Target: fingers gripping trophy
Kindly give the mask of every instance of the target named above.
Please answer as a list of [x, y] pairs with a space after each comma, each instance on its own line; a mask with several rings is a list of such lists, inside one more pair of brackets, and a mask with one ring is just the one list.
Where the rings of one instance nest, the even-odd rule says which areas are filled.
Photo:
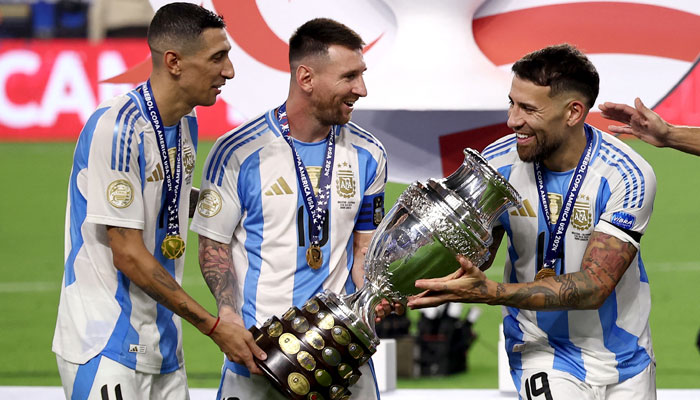
[[295, 400], [348, 399], [351, 393], [349, 389], [360, 377], [359, 368], [375, 353], [379, 340], [374, 332], [375, 308], [385, 298], [391, 303], [405, 303], [407, 297], [419, 293], [413, 283], [418, 279], [442, 277], [460, 268], [455, 256], [460, 253], [478, 267], [490, 257], [488, 248], [492, 242], [491, 231], [495, 220], [509, 208], [520, 204], [520, 197], [513, 187], [474, 150], [464, 149], [464, 163], [449, 177], [438, 180], [428, 179], [426, 183], [415, 182], [404, 191], [378, 227], [372, 239], [365, 260], [365, 282], [363, 287], [353, 295], [341, 296], [325, 291], [313, 297], [300, 308], [292, 307], [280, 317], [272, 317], [260, 327], [250, 327], [257, 344], [269, 355], [265, 361], [255, 359], [259, 367], [282, 393]]

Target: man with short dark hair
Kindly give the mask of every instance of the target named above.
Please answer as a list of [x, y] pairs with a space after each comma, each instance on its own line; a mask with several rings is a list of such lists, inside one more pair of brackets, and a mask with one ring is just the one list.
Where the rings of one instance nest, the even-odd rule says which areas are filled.
[[[363, 252], [383, 215], [383, 201], [386, 178], [386, 155], [380, 141], [350, 121], [355, 102], [367, 94], [363, 78], [366, 67], [362, 56], [363, 40], [345, 25], [329, 19], [314, 19], [299, 27], [290, 40], [290, 88], [286, 102], [219, 138], [208, 156], [202, 181], [202, 192], [191, 228], [200, 235], [200, 264], [204, 277], [216, 299], [221, 319], [247, 327], [261, 324], [273, 315], [281, 315], [292, 306], [300, 307], [310, 298], [325, 289], [338, 293], [351, 293], [363, 284]], [[254, 368], [247, 367], [255, 353], [253, 348], [241, 350], [231, 361], [225, 361], [218, 399], [239, 398], [243, 400], [285, 398]], [[361, 379], [350, 388], [354, 398], [371, 400], [379, 397], [371, 366], [364, 365]], [[303, 381], [296, 389], [303, 391]]]
[[173, 3], [159, 9], [150, 24], [148, 39], [154, 67], [149, 80], [130, 92], [111, 99], [100, 105], [85, 125], [77, 142], [69, 185], [66, 224], [66, 246], [64, 275], [53, 346], [66, 397], [73, 399], [189, 399], [182, 347], [181, 316], [211, 338], [230, 357], [241, 338], [240, 327], [212, 316], [181, 288], [190, 196], [197, 144], [197, 123], [194, 106], [214, 104], [223, 84], [235, 75], [228, 53], [230, 49], [221, 17], [193, 4]]
[[492, 258], [481, 269], [489, 268], [505, 231], [508, 236], [508, 252], [502, 283], [492, 281], [463, 257], [457, 257], [462, 267], [451, 277], [418, 281], [415, 286], [428, 290], [409, 300], [409, 306], [418, 308], [456, 301], [504, 305], [504, 330], [512, 377], [522, 399], [656, 399], [655, 366], [648, 321], [651, 303], [648, 279], [639, 253], [640, 241], [650, 219], [657, 181], [650, 165], [622, 141], [585, 123], [585, 119], [598, 94], [599, 75], [586, 56], [570, 45], [556, 45], [530, 53], [514, 64], [507, 125], [516, 132], [488, 146], [482, 154], [519, 192], [523, 200], [522, 208], [501, 216], [493, 233]]

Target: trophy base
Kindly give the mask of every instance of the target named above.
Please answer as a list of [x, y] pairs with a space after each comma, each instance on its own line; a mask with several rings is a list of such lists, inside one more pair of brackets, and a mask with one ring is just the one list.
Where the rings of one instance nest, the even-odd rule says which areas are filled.
[[320, 400], [324, 399], [337, 400], [350, 398], [351, 393], [349, 387], [357, 382], [361, 375], [359, 367], [366, 363], [376, 350], [378, 339], [347, 305], [344, 300], [329, 292], [323, 292], [310, 299], [302, 308], [292, 307], [281, 318], [273, 317], [268, 320], [260, 328], [254, 327], [249, 328], [257, 345], [267, 353], [267, 359], [263, 361], [256, 359], [256, 363], [276, 388], [289, 399], [300, 400]]

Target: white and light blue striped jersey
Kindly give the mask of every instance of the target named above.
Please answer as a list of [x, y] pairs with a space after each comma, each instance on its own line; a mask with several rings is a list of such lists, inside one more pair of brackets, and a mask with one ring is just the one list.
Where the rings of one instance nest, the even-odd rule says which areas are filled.
[[[81, 364], [100, 354], [139, 371], [150, 373], [167, 373], [179, 369], [183, 363], [180, 317], [152, 299], [115, 267], [106, 231], [107, 225], [143, 230], [144, 245], [177, 281], [181, 282], [185, 256], [175, 260], [165, 259], [160, 250], [162, 241], [166, 235], [164, 174], [155, 133], [147, 117], [145, 105], [139, 92], [132, 91], [104, 102], [92, 115], [84, 126], [77, 143], [69, 182], [65, 229], [65, 253], [64, 276], [52, 350], [69, 362]], [[179, 214], [181, 236], [186, 239], [188, 218], [188, 208], [197, 144], [197, 123], [194, 111], [181, 119], [183, 174]], [[177, 129], [175, 125], [164, 130], [171, 163], [175, 161]]]
[[[648, 279], [639, 250], [636, 256], [609, 297], [598, 310], [547, 311], [531, 311], [504, 307], [504, 331], [511, 368], [515, 370], [516, 385], [520, 380], [518, 375], [522, 369], [533, 368], [557, 369], [570, 373], [582, 381], [595, 385], [605, 385], [620, 382], [641, 372], [654, 359], [648, 321], [651, 303]], [[592, 133], [594, 152], [588, 171], [574, 205], [570, 222], [564, 237], [563, 257], [556, 262], [557, 274], [579, 271], [592, 231], [604, 232], [640, 248], [639, 241], [649, 222], [656, 190], [656, 178], [650, 165], [627, 145], [615, 137], [587, 125], [585, 129]], [[507, 257], [503, 281], [509, 283], [533, 281], [537, 270], [541, 267], [549, 238], [549, 226], [555, 224], [574, 171], [554, 172], [543, 168], [552, 221], [546, 221], [541, 211], [533, 164], [520, 161], [517, 151], [515, 135], [509, 135], [488, 146], [482, 153], [489, 163], [508, 179], [522, 197], [523, 206], [500, 216], [499, 223], [504, 227], [508, 237]]]
[[[350, 275], [353, 258], [353, 231], [372, 232], [383, 215], [383, 199], [386, 180], [386, 156], [383, 146], [374, 136], [350, 122], [337, 131], [328, 215], [320, 237], [324, 263], [317, 271], [307, 266], [305, 254], [310, 242], [309, 218], [298, 186], [294, 160], [290, 147], [281, 134], [273, 109], [217, 139], [208, 157], [203, 172], [201, 192], [196, 214], [191, 225], [192, 230], [215, 241], [232, 244], [232, 256], [235, 269], [239, 310], [247, 327], [261, 323], [273, 315], [280, 315], [293, 305], [300, 307], [311, 297], [325, 289], [338, 293], [355, 291]], [[327, 140], [306, 144], [295, 140], [295, 147], [305, 165], [316, 191]]]

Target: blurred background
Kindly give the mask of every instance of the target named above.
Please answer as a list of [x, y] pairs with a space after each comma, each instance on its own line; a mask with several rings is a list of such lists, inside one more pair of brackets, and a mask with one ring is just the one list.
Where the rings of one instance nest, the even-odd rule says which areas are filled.
[[[409, 182], [448, 175], [463, 161], [462, 148], [480, 149], [509, 131], [505, 125], [511, 64], [529, 51], [567, 41], [587, 53], [602, 75], [599, 100], [631, 103], [637, 95], [670, 122], [700, 126], [700, 1], [651, 1], [361, 0], [349, 1], [331, 0], [204, 0], [195, 2], [224, 15], [232, 48], [230, 55], [237, 73], [213, 107], [199, 107], [200, 141], [196, 177], [201, 177], [201, 165], [216, 137], [285, 100], [288, 86], [287, 40], [295, 28], [310, 18], [324, 16], [340, 20], [360, 33], [369, 46], [365, 49], [367, 97], [358, 101], [353, 120], [379, 137], [387, 148], [389, 163], [387, 210]], [[0, 167], [4, 188], [0, 197], [0, 344], [0, 386], [60, 385], [51, 344], [63, 270], [63, 236], [67, 186], [75, 140], [90, 114], [102, 101], [129, 90], [149, 76], [150, 60], [145, 36], [152, 14], [167, 1], [123, 0], [0, 1]], [[655, 209], [642, 249], [652, 291], [651, 327], [657, 361], [657, 380], [659, 388], [700, 388], [700, 355], [697, 343], [700, 315], [696, 286], [700, 281], [697, 225], [700, 221], [700, 159], [668, 149], [658, 149], [630, 138], [625, 139], [654, 166], [658, 183]], [[499, 307], [458, 305], [424, 314], [410, 312], [407, 319], [393, 319], [378, 328], [383, 336], [398, 338], [399, 356], [399, 388], [497, 388], [498, 325], [502, 316]], [[185, 351], [190, 387], [217, 388], [222, 358], [214, 343], [184, 323]], [[213, 312], [216, 308], [198, 270], [195, 240], [189, 240], [183, 287]], [[502, 250], [488, 276], [500, 281], [504, 257]], [[608, 124], [593, 112], [588, 122], [604, 130]]]

